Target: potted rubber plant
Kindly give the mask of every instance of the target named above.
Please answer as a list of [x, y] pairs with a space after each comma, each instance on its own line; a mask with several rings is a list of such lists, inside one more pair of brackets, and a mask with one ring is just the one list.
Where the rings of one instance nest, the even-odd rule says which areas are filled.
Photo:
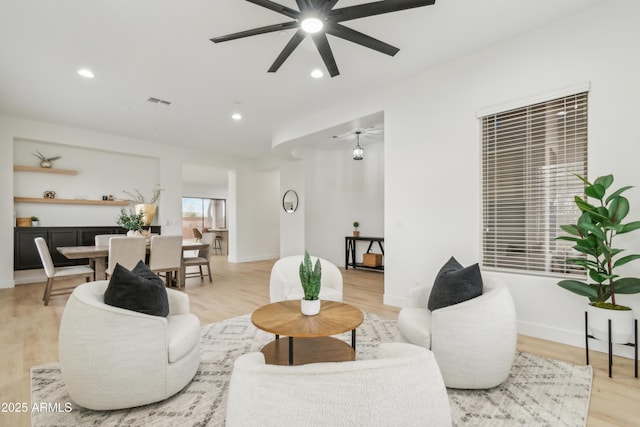
[[320, 259], [316, 260], [315, 266], [312, 267], [312, 263], [309, 255], [307, 251], [305, 251], [304, 258], [299, 267], [299, 275], [302, 287], [304, 292], [304, 296], [301, 301], [301, 312], [305, 315], [315, 315], [319, 313], [321, 304], [319, 296], [321, 285], [321, 266]]
[[599, 339], [608, 340], [608, 318], [612, 321], [612, 343], [628, 343], [633, 332], [633, 312], [631, 308], [616, 303], [616, 294], [633, 294], [640, 293], [640, 278], [630, 277], [621, 277], [618, 271], [621, 266], [640, 258], [640, 254], [625, 254], [624, 250], [613, 246], [617, 236], [635, 231], [640, 229], [640, 221], [623, 222], [630, 210], [629, 201], [621, 194], [632, 187], [626, 186], [613, 191], [609, 191], [614, 179], [612, 174], [599, 177], [592, 183], [585, 178], [578, 176], [585, 184], [586, 200], [579, 196], [575, 196], [574, 200], [581, 213], [575, 224], [561, 225], [561, 229], [567, 234], [556, 239], [574, 242], [573, 250], [584, 255], [567, 258], [565, 262], [583, 267], [587, 271], [588, 281], [572, 280], [561, 280], [558, 285], [576, 294], [587, 297], [590, 302], [587, 307], [589, 327], [593, 336]]

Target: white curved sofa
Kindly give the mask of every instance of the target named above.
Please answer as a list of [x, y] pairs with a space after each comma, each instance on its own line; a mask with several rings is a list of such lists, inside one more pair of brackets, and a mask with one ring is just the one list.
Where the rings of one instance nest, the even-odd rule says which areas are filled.
[[404, 343], [386, 343], [379, 346], [378, 359], [346, 362], [318, 363], [295, 366], [266, 365], [263, 354], [258, 352], [242, 355], [236, 360], [231, 378], [227, 406], [226, 427], [347, 426], [386, 427], [419, 426], [451, 426], [451, 414], [446, 389], [432, 353], [425, 348]]
[[516, 315], [515, 308], [510, 292], [504, 283], [488, 277], [483, 277], [483, 294], [475, 298], [430, 312], [426, 307], [431, 290], [431, 284], [420, 284], [410, 290], [407, 307], [402, 308], [398, 316], [398, 327], [404, 341], [432, 349], [447, 387], [465, 389], [485, 389], [499, 385], [507, 379], [515, 356], [517, 337]]
[[[272, 268], [270, 279], [270, 302], [275, 302], [298, 299], [302, 299], [304, 295], [299, 276], [299, 267], [304, 258], [301, 254], [282, 258], [277, 261]], [[330, 300], [340, 302], [343, 300], [343, 278], [341, 273], [336, 265], [325, 259], [319, 258], [320, 260], [322, 273], [321, 278], [321, 287], [319, 297], [322, 300]], [[310, 257], [314, 266], [318, 257]]]
[[109, 281], [103, 280], [80, 285], [74, 291], [66, 304], [61, 323], [59, 337], [59, 356], [63, 378], [72, 400], [80, 406], [95, 410], [111, 410], [139, 406], [163, 400], [178, 392], [191, 381], [198, 369], [200, 360], [199, 348], [200, 324], [198, 317], [189, 313], [189, 295], [167, 288], [170, 310], [168, 317], [154, 316], [111, 306], [104, 303], [104, 293]]

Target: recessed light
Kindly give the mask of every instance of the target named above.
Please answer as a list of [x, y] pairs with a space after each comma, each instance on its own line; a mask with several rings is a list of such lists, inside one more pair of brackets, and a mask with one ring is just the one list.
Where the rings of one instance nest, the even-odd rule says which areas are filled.
[[231, 117], [235, 120], [238, 121], [242, 119], [242, 115], [238, 113], [233, 113]]
[[93, 73], [90, 69], [84, 68], [77, 70], [77, 73], [83, 77], [88, 78], [94, 78], [94, 74]]
[[323, 22], [319, 19], [315, 17], [307, 17], [301, 21], [300, 25], [302, 29], [306, 32], [311, 34], [319, 32], [323, 27]]
[[318, 79], [323, 77], [324, 73], [319, 69], [315, 69], [310, 73], [311, 77]]

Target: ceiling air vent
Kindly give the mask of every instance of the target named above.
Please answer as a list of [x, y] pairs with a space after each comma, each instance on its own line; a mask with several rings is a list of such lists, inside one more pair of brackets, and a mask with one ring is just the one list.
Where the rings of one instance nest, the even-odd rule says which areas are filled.
[[171, 102], [169, 101], [153, 97], [149, 97], [147, 101], [155, 104], [168, 106], [171, 105]]

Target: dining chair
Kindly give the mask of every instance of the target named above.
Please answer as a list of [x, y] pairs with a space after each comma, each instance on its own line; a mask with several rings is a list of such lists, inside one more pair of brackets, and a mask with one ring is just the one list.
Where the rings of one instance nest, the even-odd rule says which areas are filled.
[[57, 289], [53, 293], [53, 283], [55, 278], [80, 276], [85, 277], [87, 282], [93, 279], [94, 275], [94, 269], [87, 265], [62, 267], [55, 267], [47, 244], [44, 238], [38, 237], [34, 240], [47, 277], [47, 281], [45, 286], [43, 298], [45, 307], [48, 305], [50, 297], [64, 294], [68, 294], [72, 292], [75, 287], [68, 287]]
[[169, 287], [174, 280], [178, 282], [183, 254], [182, 247], [182, 236], [178, 235], [164, 236], [155, 235], [151, 239], [149, 265], [149, 269], [157, 273], [165, 272], [166, 278], [166, 283]]
[[[127, 236], [123, 234], [105, 234], [101, 235], [95, 235], [94, 238], [94, 245], [97, 246], [108, 246], [109, 244], [109, 240], [112, 238], [116, 237], [120, 238], [125, 237]], [[95, 271], [95, 259], [91, 258], [90, 260], [89, 258], [89, 264]], [[95, 281], [95, 276], [94, 279]]]
[[95, 235], [94, 240], [95, 247], [96, 246], [107, 246], [109, 245], [109, 241], [110, 239], [115, 237], [120, 238], [126, 237], [126, 235], [122, 234], [104, 234], [100, 235]]
[[194, 237], [196, 240], [197, 241], [201, 241], [201, 240], [203, 236], [201, 232], [200, 232], [198, 228], [194, 228], [192, 229]]
[[143, 237], [139, 237], [114, 238], [109, 239], [109, 246], [108, 265], [106, 271], [107, 275], [111, 275], [115, 267], [118, 263], [129, 270], [133, 269], [141, 259], [144, 263], [146, 252], [146, 239]]
[[195, 272], [191, 273], [185, 273], [185, 277], [193, 277], [198, 276], [204, 279], [205, 275], [201, 266], [206, 266], [210, 283], [212, 282], [212, 278], [210, 262], [210, 250], [215, 237], [214, 233], [204, 233], [202, 236], [202, 243], [206, 244], [207, 247], [199, 250], [196, 257], [185, 257], [183, 261], [185, 269], [191, 266], [199, 266], [199, 273]]

